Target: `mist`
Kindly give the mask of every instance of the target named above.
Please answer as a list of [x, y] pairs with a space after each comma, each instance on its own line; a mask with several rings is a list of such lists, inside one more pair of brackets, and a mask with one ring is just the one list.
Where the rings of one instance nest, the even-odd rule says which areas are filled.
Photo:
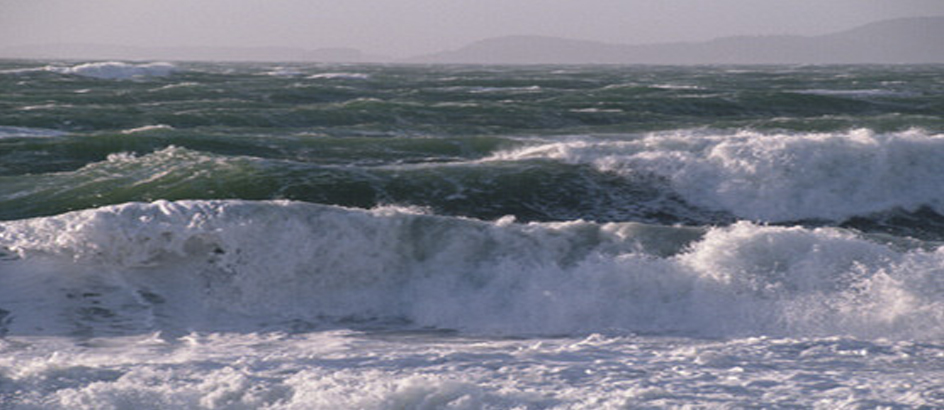
[[[277, 47], [288, 49], [355, 49], [367, 54], [399, 59], [458, 48], [485, 38], [513, 35], [548, 36], [620, 44], [694, 42], [735, 35], [820, 35], [848, 29], [867, 23], [892, 18], [944, 15], [944, 2], [937, 0], [795, 0], [716, 0], [708, 3], [685, 0], [592, 0], [577, 2], [568, 0], [478, 1], [405, 0], [393, 1], [348, 0], [343, 2], [294, 0], [168, 0], [157, 2], [141, 0], [88, 0], [79, 2], [63, 0], [0, 0], [0, 48], [23, 48], [54, 44], [90, 44], [153, 48], [210, 47], [246, 48]], [[929, 37], [929, 43], [941, 40]]]

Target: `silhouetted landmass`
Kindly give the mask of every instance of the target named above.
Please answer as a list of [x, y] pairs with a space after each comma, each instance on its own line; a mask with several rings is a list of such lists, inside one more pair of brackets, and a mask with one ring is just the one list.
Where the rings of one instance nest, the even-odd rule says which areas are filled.
[[890, 20], [873, 23], [850, 30], [822, 36], [748, 36], [728, 37], [700, 43], [677, 43], [638, 45], [622, 45], [539, 36], [514, 36], [489, 39], [477, 42], [457, 50], [417, 57], [408, 61], [418, 63], [519, 64], [851, 64], [944, 63], [944, 17], [924, 17]]
[[[745, 36], [729, 37], [703, 42], [627, 45], [539, 36], [509, 36], [482, 40], [456, 50], [437, 53], [396, 61], [406, 63], [515, 64], [872, 64], [944, 63], [944, 16], [888, 20], [869, 24], [842, 32], [819, 36]], [[61, 44], [0, 48], [0, 58], [161, 60], [196, 61], [286, 61], [362, 63], [367, 62], [395, 62], [392, 58], [365, 54], [352, 48], [329, 48], [310, 50], [299, 48], [266, 47], [140, 47], [109, 45]]]

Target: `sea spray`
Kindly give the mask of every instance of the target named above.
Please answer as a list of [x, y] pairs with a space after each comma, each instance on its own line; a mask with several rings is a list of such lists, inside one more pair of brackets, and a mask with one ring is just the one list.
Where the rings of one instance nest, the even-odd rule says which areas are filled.
[[[940, 271], [941, 253], [937, 250], [899, 249], [835, 228], [812, 229], [767, 227], [746, 223], [706, 231], [625, 223], [598, 224], [587, 222], [514, 224], [486, 222], [384, 210], [380, 213], [287, 202], [232, 202], [137, 203], [77, 212], [55, 217], [4, 223], [0, 238], [6, 251], [19, 257], [4, 264], [28, 271], [33, 263], [46, 267], [51, 283], [84, 275], [90, 289], [76, 289], [72, 293], [126, 293], [122, 303], [148, 293], [140, 307], [160, 311], [163, 307], [146, 299], [158, 299], [199, 311], [241, 315], [245, 323], [226, 326], [249, 330], [266, 321], [405, 321], [416, 326], [510, 335], [583, 333], [616, 330], [627, 332], [666, 332], [697, 336], [808, 335], [851, 334], [867, 337], [936, 338], [942, 319]], [[193, 326], [164, 315], [165, 325], [140, 323], [135, 330], [146, 331]], [[180, 282], [203, 288], [198, 300], [191, 290], [178, 296]], [[71, 297], [53, 288], [40, 290], [46, 300]], [[8, 328], [13, 332], [31, 332], [14, 321]], [[116, 276], [120, 286], [98, 285]], [[127, 309], [103, 304], [100, 309]], [[5, 299], [24, 297], [14, 292]]]
[[538, 143], [494, 154], [491, 159], [505, 161], [543, 159], [590, 165], [599, 170], [635, 178], [649, 174], [666, 181], [668, 187], [678, 193], [689, 203], [730, 213], [739, 218], [771, 222], [784, 222], [822, 219], [835, 221], [898, 209], [913, 211], [925, 205], [940, 213], [944, 198], [944, 191], [938, 189], [944, 182], [944, 167], [938, 159], [944, 154], [944, 135], [932, 134], [918, 129], [888, 134], [877, 134], [868, 130], [860, 129], [847, 132], [827, 133], [794, 133], [772, 134], [744, 131], [733, 133], [679, 131], [650, 134], [627, 140], [581, 138], [573, 141]]

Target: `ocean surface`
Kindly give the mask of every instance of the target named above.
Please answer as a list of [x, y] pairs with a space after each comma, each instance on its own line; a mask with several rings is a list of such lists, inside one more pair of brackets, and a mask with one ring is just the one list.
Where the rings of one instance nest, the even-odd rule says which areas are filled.
[[877, 409], [944, 408], [944, 66], [619, 67], [615, 66], [418, 66], [0, 61], [0, 409], [621, 409], [652, 408]]

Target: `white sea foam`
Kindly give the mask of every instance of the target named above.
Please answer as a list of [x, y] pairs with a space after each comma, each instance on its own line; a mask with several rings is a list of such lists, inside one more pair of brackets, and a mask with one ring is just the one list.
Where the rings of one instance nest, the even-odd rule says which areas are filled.
[[704, 87], [694, 85], [674, 84], [656, 84], [649, 87], [660, 89], [673, 90], [703, 90]]
[[220, 334], [190, 333], [174, 337], [160, 334], [89, 340], [77, 345], [61, 339], [18, 338], [0, 339], [1, 401], [9, 409], [34, 408], [106, 409], [113, 408], [274, 409], [577, 409], [763, 407], [829, 408], [937, 408], [944, 404], [940, 395], [941, 365], [940, 344], [859, 340], [847, 338], [789, 339], [750, 338], [727, 341], [686, 340], [667, 338], [589, 336], [521, 339], [490, 339], [440, 336], [433, 334], [375, 335], [346, 331], [323, 331], [294, 335], [274, 333]]
[[133, 134], [137, 133], [153, 131], [162, 130], [171, 130], [175, 129], [172, 126], [164, 124], [158, 124], [154, 125], [148, 125], [120, 131], [124, 134]]
[[621, 109], [614, 109], [592, 108], [583, 108], [581, 109], [574, 109], [570, 110], [571, 112], [584, 113], [621, 113], [625, 111]]
[[631, 178], [641, 175], [653, 175], [662, 179], [691, 204], [732, 213], [737, 217], [760, 221], [792, 221], [806, 219], [842, 220], [846, 218], [899, 208], [910, 210], [926, 205], [944, 213], [944, 161], [944, 135], [932, 134], [919, 130], [883, 134], [862, 129], [843, 133], [767, 134], [747, 131], [730, 134], [685, 131], [647, 135], [633, 140], [597, 140], [584, 138], [560, 142], [539, 143], [515, 150], [497, 153], [490, 160], [512, 161], [542, 159], [590, 165], [602, 171], [618, 173]]
[[48, 129], [32, 128], [22, 127], [0, 126], [0, 139], [7, 138], [20, 138], [27, 137], [31, 138], [54, 137], [64, 135], [67, 133], [61, 131]]
[[806, 94], [828, 96], [868, 97], [875, 96], [909, 96], [909, 93], [904, 93], [899, 91], [883, 89], [856, 89], [846, 90], [824, 89], [810, 89], [806, 90], [793, 91], [801, 94]]
[[368, 74], [364, 73], [348, 72], [329, 72], [327, 73], [320, 73], [308, 76], [307, 79], [330, 79], [353, 80], [366, 80], [372, 77]]
[[474, 94], [508, 93], [516, 93], [514, 94], [523, 93], [532, 93], [541, 92], [542, 88], [536, 85], [534, 86], [508, 87], [490, 87], [484, 86], [462, 87]]
[[802, 336], [853, 334], [861, 337], [940, 338], [944, 327], [944, 284], [940, 281], [944, 250], [902, 250], [834, 229], [774, 228], [745, 223], [706, 231], [630, 224], [556, 223], [522, 225], [508, 221], [487, 222], [405, 213], [390, 208], [369, 212], [297, 203], [209, 202], [160, 202], [152, 204], [130, 204], [0, 225], [0, 243], [15, 260], [2, 261], [5, 290], [0, 291], [0, 307], [13, 313], [6, 330], [15, 334], [54, 333], [77, 327], [103, 333], [176, 329], [252, 329], [263, 323], [298, 320], [310, 323], [335, 320], [406, 321], [415, 325], [490, 334], [580, 334], [610, 330], [717, 336], [763, 335]]
[[275, 77], [295, 77], [299, 76], [304, 75], [304, 72], [292, 67], [274, 67], [269, 71], [264, 74]]
[[[524, 408], [579, 409], [698, 406], [762, 407], [778, 405], [815, 408], [940, 407], [944, 318], [944, 248], [907, 249], [870, 240], [842, 230], [768, 227], [747, 223], [712, 229], [579, 222], [520, 224], [507, 220], [488, 222], [434, 216], [394, 207], [365, 211], [289, 202], [187, 201], [113, 206], [50, 217], [0, 223], [0, 403], [5, 408], [264, 408], [275, 409]], [[462, 331], [458, 334], [429, 331], [429, 327]]]
[[48, 104], [33, 105], [25, 106], [20, 107], [19, 110], [25, 111], [29, 111], [48, 110], [61, 108], [72, 107], [74, 105], [68, 104], [48, 103]]
[[46, 71], [51, 71], [63, 74], [75, 75], [101, 79], [128, 79], [158, 76], [166, 76], [178, 71], [177, 67], [169, 63], [154, 63], [136, 64], [120, 62], [97, 62], [93, 63], [85, 63], [70, 67], [58, 67], [52, 66], [46, 67]]
[[164, 85], [148, 91], [152, 92], [156, 92], [184, 88], [192, 88], [199, 87], [200, 83], [195, 82], [191, 82], [187, 81], [189, 82], [184, 82], [173, 84]]

